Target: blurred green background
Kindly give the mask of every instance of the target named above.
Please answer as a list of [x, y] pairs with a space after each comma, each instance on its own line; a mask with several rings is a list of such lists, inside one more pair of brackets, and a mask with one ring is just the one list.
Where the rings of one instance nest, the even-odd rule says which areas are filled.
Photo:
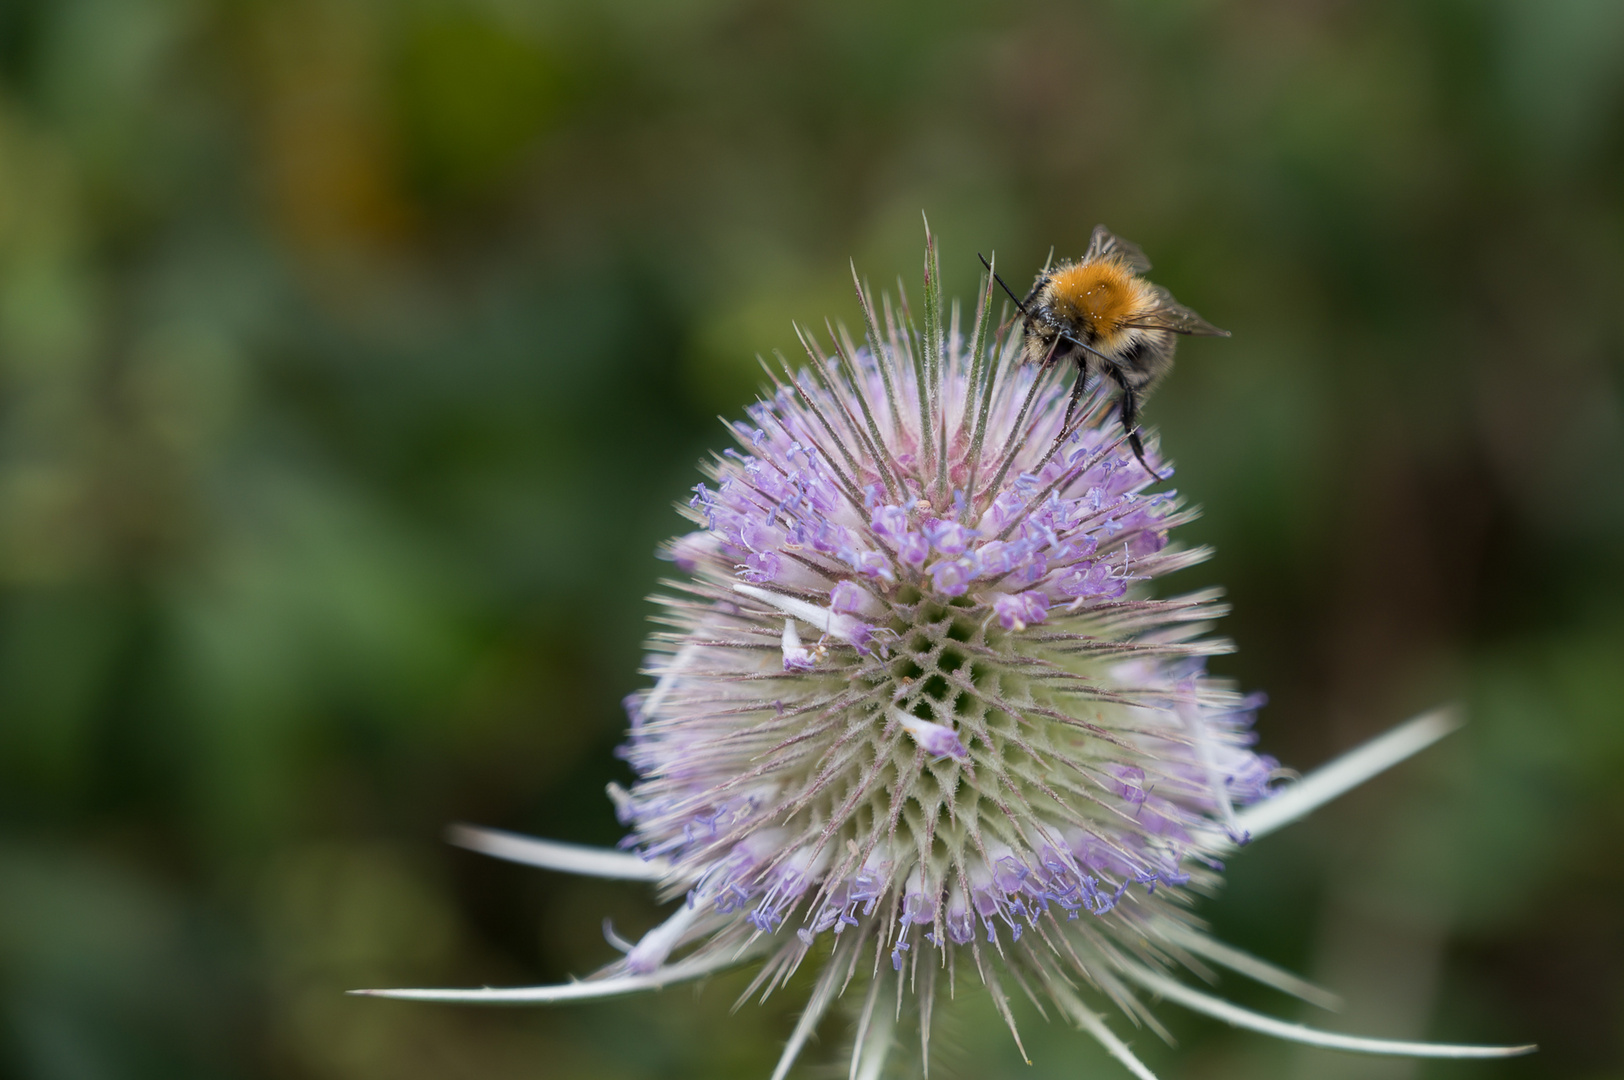
[[[1333, 1018], [1227, 980], [1224, 992], [1278, 1014], [1376, 1035], [1543, 1044], [1539, 1056], [1502, 1064], [1412, 1066], [1296, 1050], [1162, 1007], [1180, 1048], [1139, 1031], [1133, 1043], [1165, 1077], [1624, 1077], [1624, 65], [1624, 5], [1615, 0], [1447, 0], [1098, 3], [411, 0], [3, 0], [0, 4], [0, 1075], [23, 1078], [766, 1077], [800, 1003], [793, 992], [728, 1015], [744, 979], [588, 1007], [488, 1012], [344, 998], [349, 986], [553, 982], [606, 961], [602, 915], [634, 937], [659, 917], [645, 889], [533, 873], [445, 847], [440, 830], [458, 819], [602, 844], [619, 837], [602, 785], [619, 778], [620, 697], [635, 688], [658, 540], [682, 527], [670, 508], [758, 383], [754, 354], [795, 344], [790, 321], [854, 320], [847, 257], [878, 284], [919, 278], [923, 208], [941, 237], [949, 287], [968, 296], [985, 250], [1022, 281], [1048, 253], [1078, 254], [1099, 220], [1147, 248], [1161, 282], [1235, 337], [1190, 343], [1148, 411], [1205, 517], [1185, 534], [1219, 554], [1166, 587], [1228, 586], [1239, 653], [1217, 668], [1273, 698], [1259, 721], [1265, 749], [1304, 769], [1439, 700], [1464, 700], [1474, 722], [1438, 749], [1235, 860], [1228, 888], [1202, 908], [1228, 940], [1324, 981], [1350, 1002]], [[937, 1026], [933, 1076], [1124, 1077], [1083, 1035], [1020, 1013], [1035, 1067], [1024, 1066], [982, 994], [967, 993]], [[834, 1062], [847, 1032], [835, 1020], [809, 1058]]]

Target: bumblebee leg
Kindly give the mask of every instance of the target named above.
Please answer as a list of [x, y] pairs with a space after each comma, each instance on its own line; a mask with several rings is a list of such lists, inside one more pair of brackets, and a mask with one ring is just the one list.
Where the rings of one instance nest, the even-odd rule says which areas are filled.
[[1079, 357], [1074, 383], [1060, 430], [1050, 451], [1051, 455], [1058, 448], [1066, 436], [1075, 412], [1081, 398], [1085, 382], [1086, 370], [1081, 359]]
[[1121, 389], [1121, 420], [1131, 448], [1139, 462], [1151, 476], [1157, 480], [1163, 479], [1160, 474], [1149, 465], [1146, 459], [1138, 424], [1138, 401], [1136, 393], [1113, 368], [1111, 373]]
[[1082, 395], [1085, 383], [1086, 369], [1079, 358], [1074, 383], [1062, 425], [1062, 434], [1069, 427]]

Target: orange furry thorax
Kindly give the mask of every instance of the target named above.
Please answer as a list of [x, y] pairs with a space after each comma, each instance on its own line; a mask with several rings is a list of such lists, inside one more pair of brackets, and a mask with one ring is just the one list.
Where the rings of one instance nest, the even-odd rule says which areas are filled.
[[1121, 330], [1122, 326], [1142, 304], [1142, 284], [1127, 266], [1117, 259], [1107, 258], [1063, 267], [1054, 273], [1047, 286], [1049, 308], [1060, 318], [1085, 324], [1097, 339], [1108, 338]]

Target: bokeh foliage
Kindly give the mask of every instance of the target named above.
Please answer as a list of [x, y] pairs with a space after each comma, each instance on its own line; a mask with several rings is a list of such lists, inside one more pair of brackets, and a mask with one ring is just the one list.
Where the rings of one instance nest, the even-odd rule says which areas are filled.
[[[1027, 4], [560, 0], [6, 0], [0, 4], [0, 1074], [29, 1078], [765, 1076], [791, 1021], [790, 997], [727, 1015], [741, 982], [565, 1011], [487, 1013], [346, 999], [347, 986], [554, 981], [602, 962], [601, 915], [636, 934], [658, 916], [641, 890], [492, 866], [439, 844], [442, 825], [459, 819], [608, 844], [620, 697], [635, 687], [656, 541], [681, 526], [669, 507], [760, 379], [754, 354], [793, 345], [790, 320], [852, 319], [847, 257], [878, 283], [918, 277], [922, 207], [942, 239], [949, 287], [968, 296], [984, 249], [1019, 278], [1105, 221], [1152, 253], [1160, 280], [1235, 337], [1191, 344], [1148, 411], [1205, 515], [1188, 536], [1220, 552], [1183, 584], [1227, 584], [1240, 653], [1219, 667], [1274, 698], [1261, 723], [1266, 749], [1306, 767], [1440, 698], [1465, 700], [1475, 723], [1444, 748], [1235, 861], [1229, 890], [1205, 909], [1230, 940], [1327, 981], [1351, 999], [1338, 1024], [1386, 1035], [1544, 1043], [1535, 1059], [1420, 1072], [1469, 1076], [1624, 1076], [1624, 604], [1624, 8], [1613, 0]], [[1078, 1035], [1025, 1015], [1036, 1068], [1023, 1066], [982, 999], [969, 994], [939, 1027], [936, 1067], [950, 1077], [1120, 1075]], [[1182, 1049], [1135, 1038], [1164, 1076], [1410, 1076], [1416, 1069], [1293, 1051], [1166, 1011]], [[1238, 988], [1248, 1001], [1294, 1016], [1292, 1005]]]

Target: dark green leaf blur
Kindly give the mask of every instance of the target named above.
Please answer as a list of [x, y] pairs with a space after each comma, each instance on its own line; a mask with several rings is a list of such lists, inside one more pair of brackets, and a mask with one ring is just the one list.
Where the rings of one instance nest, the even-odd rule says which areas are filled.
[[[918, 281], [926, 211], [951, 292], [970, 294], [984, 250], [1020, 280], [1105, 222], [1156, 260], [1155, 278], [1234, 337], [1189, 342], [1146, 415], [1179, 465], [1177, 487], [1207, 510], [1185, 537], [1218, 553], [1168, 587], [1227, 586], [1238, 653], [1217, 668], [1272, 698], [1259, 723], [1265, 750], [1307, 769], [1425, 707], [1458, 699], [1472, 723], [1438, 748], [1235, 859], [1227, 888], [1202, 909], [1229, 941], [1326, 983], [1349, 1003], [1330, 1017], [1229, 978], [1223, 992], [1283, 1017], [1390, 1037], [1543, 1044], [1514, 1063], [1415, 1066], [1298, 1050], [1160, 1006], [1179, 1047], [1113, 1019], [1164, 1078], [1624, 1077], [1624, 6], [1616, 0], [1300, 0], [1059, 3], [464, 0], [0, 0], [0, 1075], [31, 1080], [767, 1077], [805, 986], [729, 1013], [747, 978], [593, 1006], [491, 1012], [346, 998], [347, 987], [557, 982], [611, 959], [601, 920], [634, 937], [660, 917], [646, 889], [527, 871], [445, 846], [443, 827], [462, 820], [597, 844], [619, 839], [604, 784], [619, 779], [620, 698], [636, 687], [658, 541], [682, 527], [672, 508], [761, 378], [755, 356], [795, 345], [791, 322], [855, 321], [848, 258], [877, 284]], [[1126, 1077], [1086, 1036], [1022, 1009], [1029, 1068], [961, 968], [957, 1002], [937, 1023], [931, 1070], [942, 1077]], [[850, 1032], [834, 1018], [799, 1075], [823, 1076]]]

